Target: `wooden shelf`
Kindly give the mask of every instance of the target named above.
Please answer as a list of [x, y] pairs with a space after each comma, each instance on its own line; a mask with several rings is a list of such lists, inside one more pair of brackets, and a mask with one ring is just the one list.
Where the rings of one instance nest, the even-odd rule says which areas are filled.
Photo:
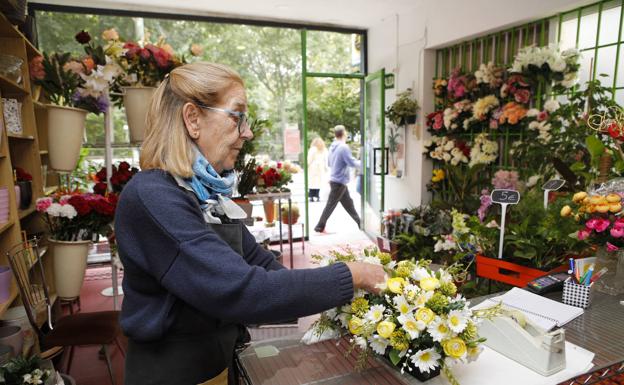
[[24, 210], [19, 210], [19, 218], [22, 219], [26, 217], [35, 212], [35, 208], [34, 204], [31, 204], [31, 207], [28, 208]]
[[4, 224], [0, 225], [0, 234], [4, 232], [10, 228], [12, 225], [13, 227], [14, 222], [12, 218], [10, 218], [8, 222]]
[[10, 133], [7, 134], [7, 135], [9, 139], [28, 140], [33, 140], [35, 139], [34, 136], [26, 135], [22, 135]]
[[42, 155], [47, 155], [48, 153], [48, 151], [47, 150], [46, 150], [39, 151], [39, 154]]
[[3, 97], [18, 96], [24, 96], [29, 95], [29, 92], [21, 86], [10, 79], [0, 74], [0, 89], [2, 92]]
[[31, 59], [36, 56], [41, 55], [39, 51], [17, 28], [10, 23], [2, 13], [0, 13], [0, 37], [10, 38], [14, 38], [23, 39], [25, 44], [28, 58]]
[[16, 298], [18, 294], [17, 284], [11, 284], [9, 297], [7, 301], [0, 303], [0, 316], [4, 315], [4, 314]]

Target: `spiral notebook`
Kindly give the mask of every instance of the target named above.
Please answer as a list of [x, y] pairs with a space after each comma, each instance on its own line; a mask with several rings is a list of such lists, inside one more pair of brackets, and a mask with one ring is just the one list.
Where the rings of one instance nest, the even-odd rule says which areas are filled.
[[507, 306], [521, 311], [536, 324], [548, 332], [556, 326], [561, 327], [577, 317], [583, 314], [584, 309], [564, 304], [544, 297], [519, 288], [515, 287], [503, 295], [487, 299], [472, 309], [486, 308], [492, 306], [501, 302]]

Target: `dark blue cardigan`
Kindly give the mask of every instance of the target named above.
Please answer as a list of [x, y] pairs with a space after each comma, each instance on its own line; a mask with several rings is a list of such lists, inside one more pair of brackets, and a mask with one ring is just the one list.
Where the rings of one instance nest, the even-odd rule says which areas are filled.
[[243, 256], [239, 255], [206, 225], [194, 197], [181, 188], [171, 175], [161, 170], [150, 170], [137, 173], [125, 187], [116, 212], [115, 231], [121, 259], [124, 265], [124, 298], [121, 315], [121, 326], [127, 336], [138, 341], [153, 341], [164, 337], [176, 316], [174, 305], [180, 299], [209, 318], [227, 322], [262, 323], [310, 315], [347, 303], [353, 296], [352, 278], [348, 267], [342, 263], [322, 268], [287, 270], [275, 261], [271, 253], [261, 248], [247, 229], [243, 230]]

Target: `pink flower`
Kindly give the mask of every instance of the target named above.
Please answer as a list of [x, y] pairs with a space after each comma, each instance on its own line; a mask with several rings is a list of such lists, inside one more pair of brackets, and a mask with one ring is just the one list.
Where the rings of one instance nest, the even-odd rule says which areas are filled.
[[578, 231], [577, 236], [579, 240], [584, 240], [589, 237], [590, 233], [591, 235], [591, 230], [585, 229]]
[[607, 242], [606, 245], [607, 251], [611, 252], [619, 250], [619, 248], [618, 247], [614, 245], [609, 242]]
[[43, 56], [37, 56], [33, 58], [29, 64], [30, 70], [30, 77], [36, 80], [43, 80], [45, 77], [46, 73], [42, 63], [43, 61]]
[[123, 47], [126, 51], [125, 56], [126, 54], [126, 58], [130, 59], [134, 59], [139, 52], [140, 52], [141, 48], [138, 44], [131, 42], [126, 42]]
[[41, 198], [36, 201], [36, 210], [39, 212], [46, 212], [46, 210], [50, 207], [53, 202], [52, 198], [48, 197], [44, 197], [46, 198]]
[[623, 229], [624, 229], [624, 219], [622, 218], [618, 218], [614, 223], [614, 228]]
[[537, 115], [537, 119], [540, 123], [541, 122], [545, 120], [549, 118], [548, 112], [544, 111], [542, 111]]
[[610, 231], [610, 235], [615, 238], [619, 238], [624, 236], [624, 228], [622, 227], [613, 227]]
[[586, 224], [586, 228], [593, 230], [596, 230], [597, 232], [601, 232], [606, 230], [610, 224], [610, 221], [606, 219], [598, 218], [593, 218], [589, 220], [588, 220]]
[[530, 97], [530, 93], [528, 90], [524, 89], [520, 89], [515, 92], [514, 97], [514, 98], [516, 102], [525, 104], [529, 102]]

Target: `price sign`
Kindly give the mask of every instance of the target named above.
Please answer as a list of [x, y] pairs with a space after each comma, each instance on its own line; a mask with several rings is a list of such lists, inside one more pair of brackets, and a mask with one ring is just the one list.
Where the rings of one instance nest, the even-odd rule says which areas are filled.
[[544, 191], [544, 209], [547, 209], [548, 205], [548, 196], [550, 191], [555, 191], [559, 189], [565, 184], [565, 180], [555, 179], [553, 179], [548, 181], [541, 187]]
[[517, 190], [496, 189], [491, 192], [491, 199], [493, 203], [501, 204], [502, 207], [501, 212], [501, 222], [499, 242], [499, 247], [498, 258], [502, 260], [502, 255], [504, 239], [505, 227], [506, 209], [509, 204], [514, 205], [518, 203], [520, 199], [520, 194]]
[[498, 189], [494, 189], [491, 194], [491, 198], [493, 203], [506, 204], [504, 205], [511, 204], [517, 204], [520, 199], [520, 194], [518, 191], [512, 190]]

